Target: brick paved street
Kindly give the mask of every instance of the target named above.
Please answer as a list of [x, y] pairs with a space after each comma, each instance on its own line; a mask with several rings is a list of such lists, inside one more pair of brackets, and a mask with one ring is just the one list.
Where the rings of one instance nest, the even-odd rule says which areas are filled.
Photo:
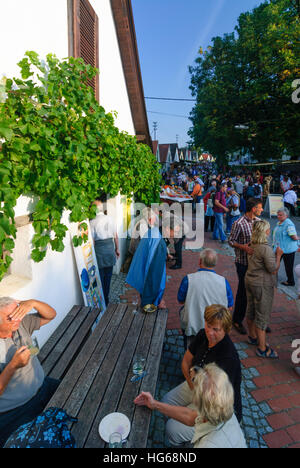
[[[242, 387], [243, 411], [243, 429], [249, 447], [276, 448], [282, 447], [295, 448], [300, 448], [300, 380], [294, 372], [291, 357], [294, 350], [291, 345], [293, 340], [300, 339], [300, 308], [295, 299], [297, 290], [281, 287], [275, 291], [274, 305], [270, 325], [272, 332], [268, 337], [268, 342], [278, 352], [280, 359], [276, 361], [258, 358], [255, 353], [256, 348], [247, 344], [247, 337], [239, 335], [234, 329], [231, 333], [231, 337], [239, 353], [242, 365], [243, 382]], [[160, 399], [166, 392], [183, 381], [180, 364], [184, 353], [183, 340], [181, 334], [178, 314], [179, 306], [176, 297], [181, 280], [185, 274], [196, 271], [198, 264], [198, 253], [194, 251], [183, 251], [183, 269], [174, 271], [167, 268], [168, 281], [164, 297], [169, 311], [168, 323], [160, 368], [160, 373], [156, 391], [156, 398]], [[234, 262], [233, 250], [227, 245], [211, 240], [211, 233], [206, 233], [204, 247], [210, 247], [216, 249], [219, 255], [216, 271], [228, 279], [235, 295], [237, 287], [237, 278]], [[156, 412], [152, 416], [150, 436], [148, 443], [148, 447], [168, 447], [164, 432], [164, 418]], [[128, 287], [124, 290], [125, 274], [114, 279], [115, 283], [112, 289], [118, 290], [112, 302], [130, 301], [135, 291]], [[284, 279], [282, 267], [278, 275]], [[275, 224], [276, 220], [272, 219], [271, 224]]]

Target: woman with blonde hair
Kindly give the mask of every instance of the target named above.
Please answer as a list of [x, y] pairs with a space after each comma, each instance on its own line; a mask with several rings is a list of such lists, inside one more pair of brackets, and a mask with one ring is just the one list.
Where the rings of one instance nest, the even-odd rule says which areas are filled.
[[246, 314], [249, 333], [248, 340], [249, 344], [257, 345], [256, 354], [260, 357], [265, 358], [278, 359], [277, 353], [270, 347], [266, 343], [266, 330], [268, 326], [272, 309], [276, 279], [276, 275], [280, 266], [280, 261], [283, 251], [278, 247], [275, 254], [272, 249], [268, 244], [268, 238], [270, 234], [270, 224], [264, 220], [254, 222], [251, 240], [251, 247], [254, 253], [248, 256], [248, 269], [245, 278], [245, 282], [247, 298], [247, 310]]
[[193, 367], [190, 372], [194, 384], [193, 397], [192, 403], [188, 407], [172, 405], [155, 400], [149, 392], [143, 392], [133, 401], [139, 406], [144, 405], [153, 410], [159, 411], [166, 416], [180, 423], [177, 427], [186, 426], [193, 427], [193, 436], [191, 440], [195, 448], [246, 448], [245, 438], [234, 412], [234, 391], [227, 374], [214, 363], [210, 363], [203, 368]]
[[[181, 365], [182, 372], [185, 378], [184, 382], [169, 391], [162, 399], [162, 404], [168, 405], [173, 407], [173, 412], [170, 416], [166, 424], [166, 435], [171, 445], [179, 447], [185, 443], [189, 443], [194, 437], [195, 416], [192, 422], [189, 418], [191, 414], [190, 412], [184, 413], [183, 408], [189, 410], [193, 402], [195, 386], [193, 380], [194, 375], [190, 373], [192, 368], [200, 369], [210, 364], [214, 363], [226, 373], [234, 390], [234, 411], [237, 419], [240, 423], [242, 416], [241, 385], [241, 369], [240, 360], [235, 347], [230, 338], [229, 334], [232, 327], [232, 320], [230, 311], [222, 305], [218, 304], [213, 304], [206, 307], [204, 317], [205, 320], [204, 329], [200, 330], [189, 346], [183, 358]], [[175, 408], [180, 407], [178, 415], [187, 414], [186, 422], [179, 420]]]

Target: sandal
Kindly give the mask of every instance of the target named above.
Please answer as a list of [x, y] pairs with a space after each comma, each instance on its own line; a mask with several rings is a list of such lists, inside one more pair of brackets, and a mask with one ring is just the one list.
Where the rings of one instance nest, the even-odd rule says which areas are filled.
[[[279, 357], [277, 354], [271, 347], [267, 346], [265, 351], [262, 351], [258, 348], [257, 347], [256, 354], [257, 356], [263, 358], [275, 359], [279, 359]], [[268, 353], [269, 351], [269, 355]]]
[[257, 338], [252, 338], [252, 337], [248, 335], [248, 344], [252, 345], [256, 345], [256, 346], [258, 345], [258, 341]]

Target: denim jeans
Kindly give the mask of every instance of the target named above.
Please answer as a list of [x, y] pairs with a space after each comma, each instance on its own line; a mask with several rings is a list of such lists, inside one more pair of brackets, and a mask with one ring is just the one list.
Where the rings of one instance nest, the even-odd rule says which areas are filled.
[[28, 402], [21, 406], [6, 412], [0, 414], [0, 447], [2, 447], [11, 434], [17, 430], [21, 426], [28, 423], [34, 419], [40, 414], [41, 414], [55, 392], [60, 382], [60, 381], [46, 377], [44, 380], [43, 384], [35, 396]]
[[226, 219], [226, 229], [227, 233], [230, 233], [231, 231], [232, 226], [234, 222], [238, 220], [240, 217], [239, 215], [235, 216], [233, 216], [229, 214], [227, 214]]
[[226, 240], [226, 236], [224, 232], [223, 221], [223, 213], [214, 213], [215, 217], [215, 223], [214, 227], [213, 238], [214, 240], [218, 240], [220, 236], [220, 239], [221, 241], [225, 241]]

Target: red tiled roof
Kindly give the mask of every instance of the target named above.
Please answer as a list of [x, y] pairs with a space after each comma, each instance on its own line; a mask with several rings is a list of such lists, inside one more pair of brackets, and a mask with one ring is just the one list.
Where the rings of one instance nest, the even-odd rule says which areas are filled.
[[170, 144], [161, 144], [159, 145], [160, 157], [160, 161], [161, 163], [165, 163], [167, 160], [167, 158]]
[[201, 155], [205, 161], [206, 160], [208, 159], [208, 156], [211, 160], [211, 155], [207, 153], [204, 153]]

